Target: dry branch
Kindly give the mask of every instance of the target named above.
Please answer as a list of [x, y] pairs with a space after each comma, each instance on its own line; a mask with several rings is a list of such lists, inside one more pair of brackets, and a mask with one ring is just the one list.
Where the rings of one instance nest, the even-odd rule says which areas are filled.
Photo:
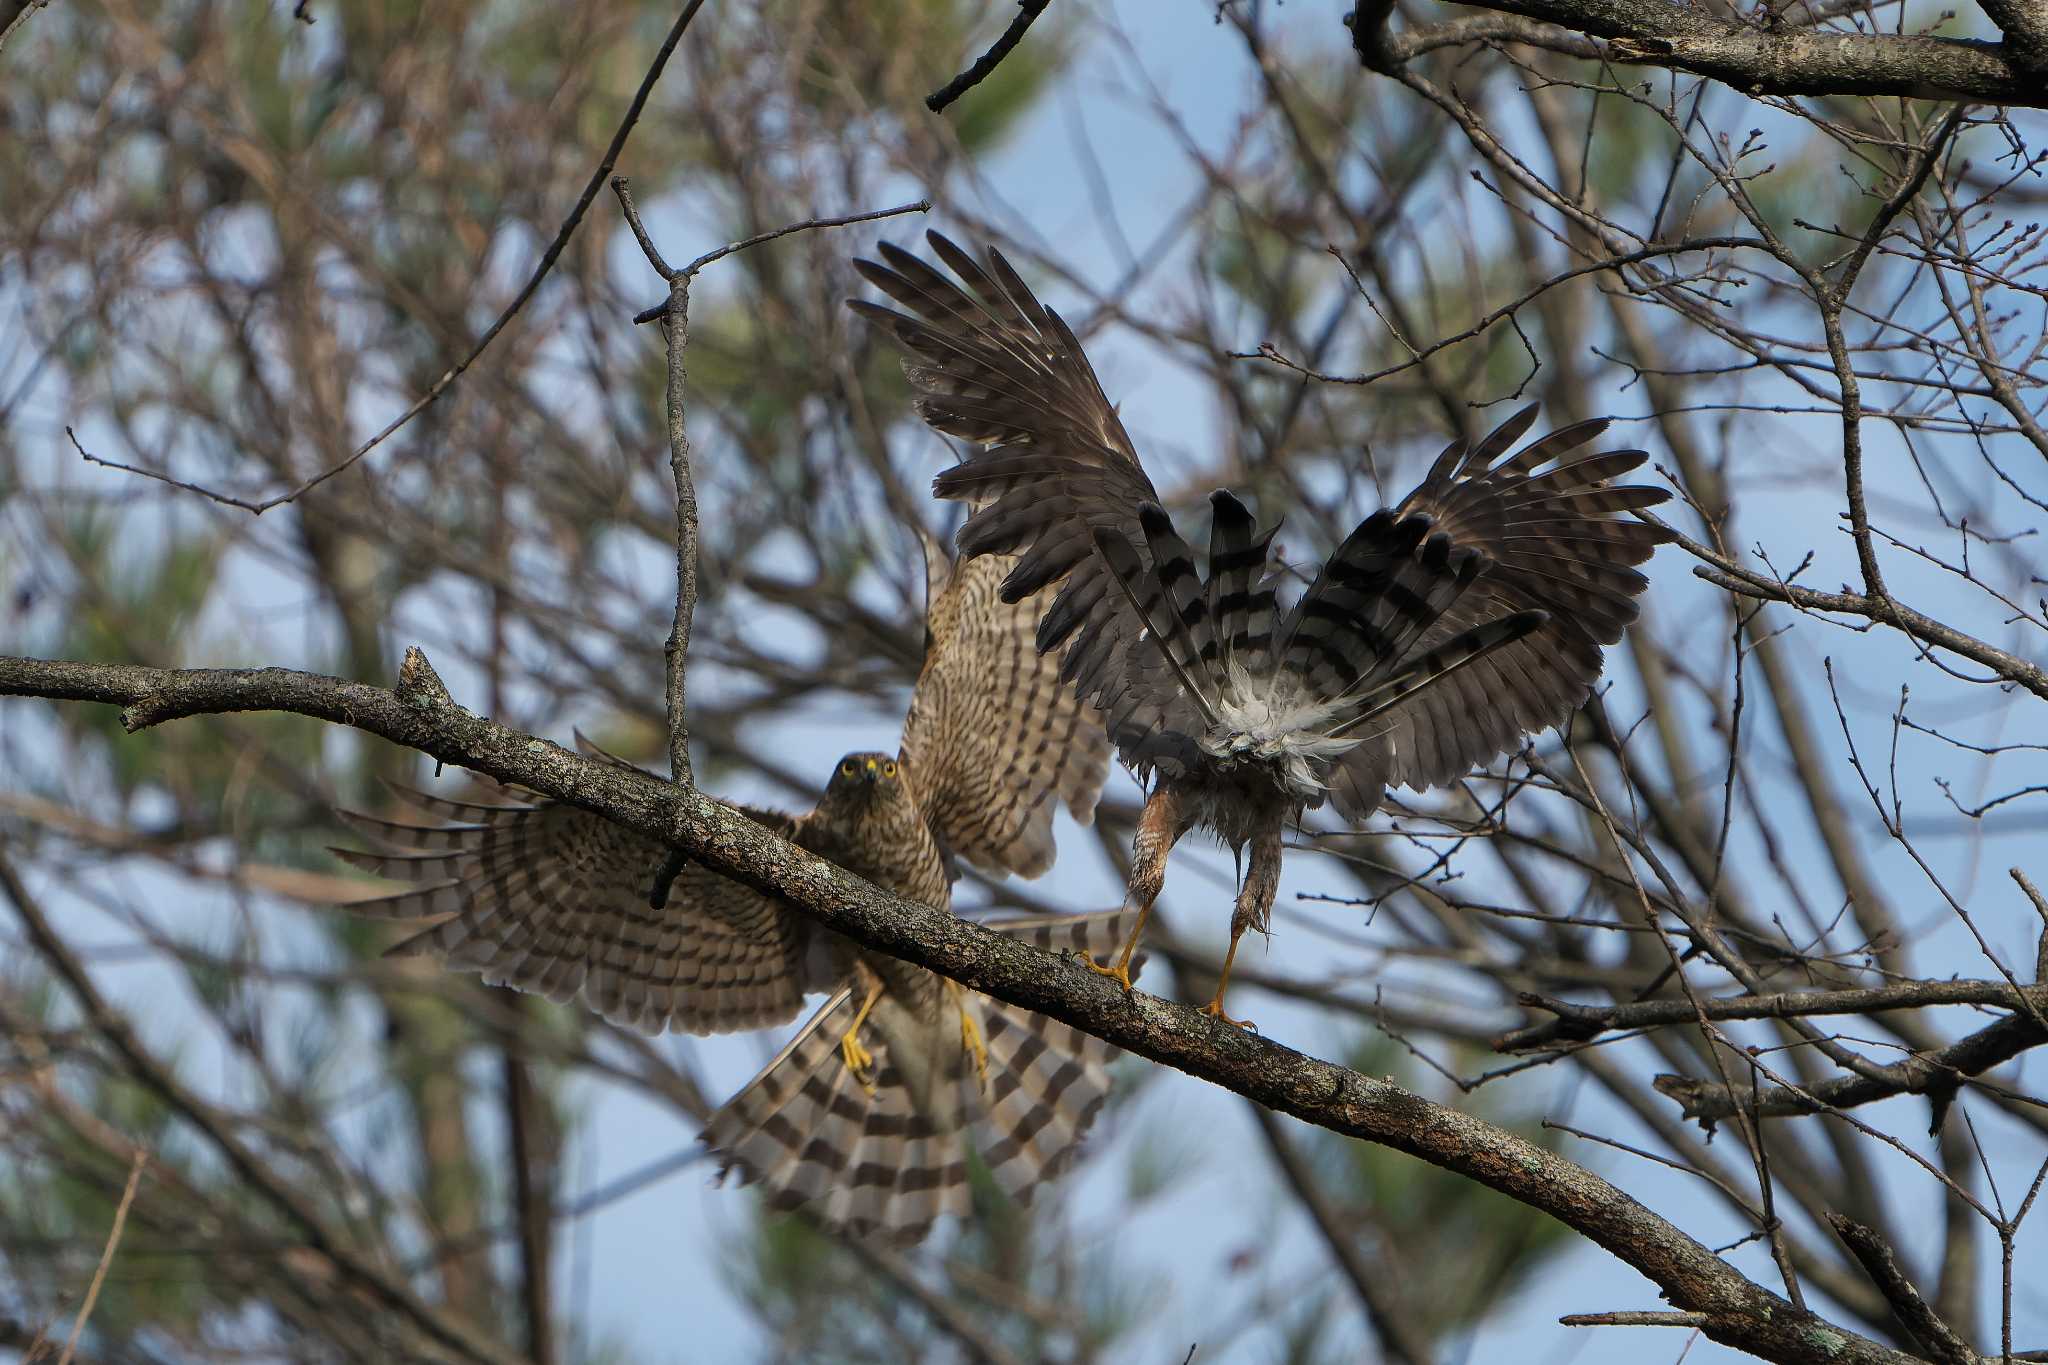
[[[0, 694], [120, 705], [124, 727], [133, 732], [183, 717], [250, 710], [282, 711], [351, 726], [447, 762], [597, 812], [649, 837], [662, 839], [709, 868], [796, 905], [836, 932], [1016, 1005], [1043, 1012], [1126, 1049], [1333, 1132], [1386, 1145], [1476, 1181], [1558, 1219], [1650, 1278], [1680, 1310], [1704, 1314], [1703, 1330], [1715, 1340], [1788, 1365], [1904, 1365], [1911, 1357], [1817, 1317], [1755, 1283], [1678, 1228], [1598, 1176], [1502, 1128], [1140, 991], [1128, 996], [1080, 963], [1054, 959], [966, 920], [886, 893], [791, 845], [702, 793], [587, 758], [474, 715], [428, 689], [395, 691], [291, 670], [176, 670], [0, 657]], [[429, 671], [413, 649], [413, 675]]]
[[[1388, 72], [1408, 55], [1448, 41], [1514, 41], [1582, 57], [1590, 55], [1586, 38], [1606, 40], [1599, 54], [1617, 64], [1665, 67], [1710, 77], [1751, 95], [1853, 95], [1962, 100], [2012, 106], [2048, 107], [2048, 90], [2028, 43], [2038, 39], [2039, 20], [2009, 28], [2005, 44], [1930, 36], [1789, 27], [1764, 28], [1721, 20], [1702, 10], [1655, 0], [1473, 0], [1472, 7], [1513, 18], [1497, 26], [1470, 19], [1438, 40], [1435, 27], [1421, 29], [1421, 36], [1374, 40], [1355, 26], [1352, 41], [1368, 68]], [[2026, 11], [2024, 0], [2013, 0], [2012, 10]]]

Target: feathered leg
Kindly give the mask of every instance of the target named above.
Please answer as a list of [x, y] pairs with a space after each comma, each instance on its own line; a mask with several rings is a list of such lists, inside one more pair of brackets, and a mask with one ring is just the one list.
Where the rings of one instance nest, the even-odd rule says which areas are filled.
[[1134, 840], [1125, 904], [1137, 908], [1136, 920], [1114, 966], [1103, 966], [1083, 957], [1090, 968], [1113, 979], [1128, 992], [1133, 988], [1129, 969], [1153, 905], [1162, 890], [1168, 853], [1188, 826], [1182, 817], [1179, 795], [1168, 783], [1160, 782], [1143, 809]]
[[1223, 999], [1241, 937], [1249, 928], [1267, 932], [1269, 912], [1276, 896], [1282, 859], [1281, 828], [1276, 821], [1271, 828], [1258, 832], [1250, 842], [1250, 863], [1234, 909], [1229, 946], [1214, 997], [1201, 1011], [1240, 1027], [1251, 1027], [1250, 1021], [1233, 1018], [1223, 1009]]

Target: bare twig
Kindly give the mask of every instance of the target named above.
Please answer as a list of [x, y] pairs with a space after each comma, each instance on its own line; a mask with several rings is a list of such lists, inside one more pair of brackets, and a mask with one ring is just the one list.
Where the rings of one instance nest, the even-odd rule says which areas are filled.
[[986, 79], [1020, 42], [1031, 25], [1047, 7], [1049, 0], [1018, 0], [1019, 12], [993, 44], [970, 66], [926, 98], [927, 108], [934, 113], [939, 113], [966, 92]]
[[1707, 1325], [1708, 1315], [1696, 1312], [1645, 1310], [1621, 1310], [1609, 1312], [1563, 1315], [1558, 1320], [1561, 1325], [1580, 1327], [1605, 1326], [1644, 1326], [1675, 1327], [1699, 1329]]
[[1702, 1010], [1709, 1019], [1726, 1020], [1779, 1019], [1818, 1015], [1861, 1014], [1938, 1005], [1977, 1005], [2024, 1009], [2030, 1001], [2037, 1007], [2048, 1007], [2048, 985], [2019, 990], [2001, 981], [1927, 981], [1867, 989], [1779, 993], [1772, 995], [1701, 999], [1696, 1006], [1687, 1000], [1651, 1000], [1602, 1005], [1587, 1005], [1532, 993], [1521, 993], [1520, 1004], [1559, 1016], [1553, 1021], [1500, 1034], [1492, 1043], [1499, 1052], [1516, 1053], [1589, 1040], [1609, 1031], [1662, 1026], [1693, 1021]]
[[[671, 281], [678, 277], [692, 277], [706, 266], [726, 256], [790, 234], [813, 229], [839, 227], [912, 213], [928, 212], [932, 207], [930, 199], [921, 199], [890, 208], [834, 217], [818, 217], [791, 223], [715, 249], [700, 256], [679, 271], [670, 270], [635, 215], [629, 209], [627, 217], [636, 237], [658, 274]], [[670, 307], [666, 302], [643, 310], [633, 318], [636, 325], [664, 320]], [[615, 178], [615, 189], [628, 184], [621, 178]], [[622, 202], [627, 191], [621, 189]]]
[[1654, 1082], [1658, 1091], [1681, 1103], [1685, 1117], [1706, 1122], [1728, 1117], [1747, 1107], [1764, 1116], [1805, 1114], [1856, 1107], [1904, 1093], [1937, 1094], [2048, 1041], [2048, 1036], [2027, 1015], [2015, 1014], [1937, 1051], [1911, 1056], [1888, 1069], [1901, 1077], [1897, 1081], [1853, 1075], [1835, 1076], [1798, 1091], [1774, 1087], [1763, 1092], [1754, 1102], [1719, 1085], [1684, 1076], [1659, 1075]]
[[83, 1330], [93, 1310], [118, 1246], [147, 1158], [146, 1150], [138, 1147], [132, 1160], [128, 1176], [116, 1208], [105, 1245], [83, 1301], [75, 1318], [65, 1345], [58, 1358], [57, 1365], [70, 1365]]
[[[671, 632], [664, 647], [671, 780], [686, 786], [693, 785], [686, 712], [686, 665], [697, 593], [699, 525], [686, 422], [686, 355], [690, 284], [699, 270], [731, 254], [799, 231], [859, 223], [907, 213], [929, 211], [930, 200], [921, 200], [887, 209], [794, 223], [706, 252], [679, 271], [669, 266], [640, 219], [626, 178], [616, 176], [611, 183], [628, 225], [653, 269], [670, 285], [669, 299], [651, 314], [661, 319], [667, 346], [666, 404], [672, 473], [675, 487], [677, 588]], [[650, 904], [659, 909], [684, 865], [678, 850], [672, 853], [650, 890]]]

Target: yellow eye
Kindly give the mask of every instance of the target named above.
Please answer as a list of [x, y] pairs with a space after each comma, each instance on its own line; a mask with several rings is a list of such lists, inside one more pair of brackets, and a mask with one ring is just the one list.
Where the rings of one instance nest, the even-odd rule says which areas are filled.
[[857, 765], [853, 760], [849, 759], [842, 762], [840, 766], [840, 771], [842, 775], [850, 777], [856, 775], [857, 771]]
[[895, 761], [885, 760], [882, 765], [882, 774], [885, 778], [894, 779], [897, 775], [897, 765]]

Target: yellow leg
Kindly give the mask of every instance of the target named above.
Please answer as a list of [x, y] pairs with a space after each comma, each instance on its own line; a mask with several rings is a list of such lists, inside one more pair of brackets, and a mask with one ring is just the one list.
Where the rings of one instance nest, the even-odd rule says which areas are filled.
[[883, 992], [884, 986], [878, 979], [870, 983], [866, 997], [856, 1016], [840, 1041], [840, 1047], [845, 1064], [869, 1095], [876, 1092], [873, 1055], [858, 1041], [858, 1033]]
[[1201, 1008], [1204, 1013], [1242, 1028], [1254, 1028], [1249, 1020], [1234, 1019], [1225, 1012], [1223, 1002], [1234, 960], [1242, 937], [1248, 929], [1266, 930], [1278, 885], [1281, 860], [1281, 825], [1276, 821], [1252, 837], [1250, 862], [1233, 913], [1229, 946], [1212, 1002]]
[[1132, 864], [1126, 892], [1126, 903], [1138, 906], [1138, 918], [1113, 966], [1103, 966], [1084, 958], [1091, 969], [1116, 981], [1127, 993], [1133, 989], [1130, 967], [1153, 905], [1162, 890], [1167, 856], [1183, 831], [1178, 794], [1170, 784], [1163, 783], [1148, 797], [1134, 838]]
[[960, 1029], [963, 1046], [973, 1059], [980, 1087], [986, 1091], [988, 1079], [988, 1053], [982, 1031], [974, 1015], [966, 990], [954, 982], [946, 981], [959, 1014]]
[[1223, 1007], [1223, 1000], [1243, 929], [1239, 928], [1233, 932], [1214, 997], [1211, 1002], [1201, 1007], [1201, 1012], [1241, 1028], [1256, 1028], [1250, 1020], [1233, 1018], [1226, 1013]]
[[1100, 965], [1087, 956], [1082, 956], [1083, 963], [1096, 973], [1109, 977], [1128, 992], [1134, 989], [1129, 969], [1151, 909], [1150, 902], [1140, 907], [1137, 919], [1114, 965]]

